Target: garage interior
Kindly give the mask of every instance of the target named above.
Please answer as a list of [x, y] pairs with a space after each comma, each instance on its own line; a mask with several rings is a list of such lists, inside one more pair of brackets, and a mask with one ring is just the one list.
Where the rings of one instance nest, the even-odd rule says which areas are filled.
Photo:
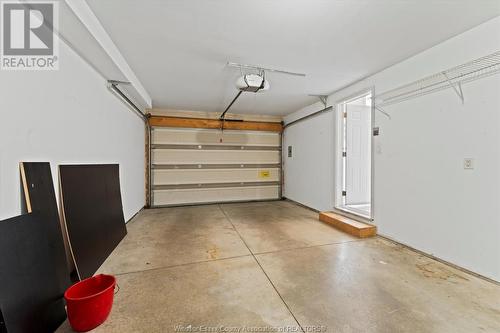
[[[131, 0], [63, 0], [53, 1], [2, 2], [2, 47], [0, 75], [0, 200], [0, 323], [0, 333], [31, 332], [500, 332], [500, 88], [500, 0], [265, 1]], [[53, 36], [50, 50], [57, 67], [19, 67], [23, 55], [10, 49], [18, 37], [31, 48], [35, 37], [44, 45], [46, 36]], [[93, 298], [108, 293], [112, 302], [106, 311], [93, 305], [77, 315], [74, 306], [91, 298], [74, 290], [85, 283], [106, 283], [113, 281], [103, 292], [94, 290]], [[14, 33], [16, 11], [30, 21], [22, 38]], [[88, 322], [101, 310], [100, 322]]]

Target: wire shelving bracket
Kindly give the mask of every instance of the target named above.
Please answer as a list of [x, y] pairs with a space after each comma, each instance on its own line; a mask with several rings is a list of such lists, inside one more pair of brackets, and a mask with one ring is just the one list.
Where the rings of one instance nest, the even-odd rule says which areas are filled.
[[390, 114], [380, 107], [375, 105], [375, 109], [384, 115], [390, 120], [393, 118], [390, 115]]
[[317, 97], [324, 106], [325, 109], [327, 107], [328, 99], [328, 95], [321, 95], [313, 94], [309, 94], [309, 96]]
[[414, 98], [441, 90], [452, 88], [460, 99], [463, 105], [465, 100], [462, 85], [469, 82], [492, 75], [496, 74], [500, 72], [500, 51], [491, 54], [435, 74], [391, 90], [387, 91], [376, 96], [375, 101], [377, 110], [383, 111], [382, 107]]

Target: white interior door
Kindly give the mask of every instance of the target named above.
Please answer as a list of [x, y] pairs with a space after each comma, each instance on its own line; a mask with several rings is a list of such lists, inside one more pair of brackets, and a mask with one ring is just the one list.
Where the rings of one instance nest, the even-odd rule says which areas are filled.
[[346, 104], [346, 147], [345, 194], [345, 205], [369, 204], [371, 195], [371, 107], [363, 105]]

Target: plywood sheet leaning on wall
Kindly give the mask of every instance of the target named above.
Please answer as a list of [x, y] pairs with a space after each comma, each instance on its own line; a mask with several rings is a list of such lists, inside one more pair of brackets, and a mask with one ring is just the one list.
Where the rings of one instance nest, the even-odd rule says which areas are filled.
[[60, 165], [59, 170], [60, 175], [61, 199], [71, 251], [75, 262], [77, 271], [80, 279], [84, 279], [93, 275], [124, 237], [127, 234], [124, 217], [120, 190], [119, 169], [118, 164], [107, 164], [105, 165]]
[[63, 296], [58, 275], [60, 271], [60, 247], [53, 244], [50, 236], [52, 229], [49, 222], [41, 214], [33, 213], [0, 221], [0, 282], [0, 308], [5, 324], [6, 332], [11, 333], [40, 332], [54, 332], [65, 319], [66, 315]]
[[60, 221], [50, 164], [49, 162], [21, 162], [20, 165], [21, 178], [26, 206], [28, 213], [36, 213], [41, 216], [43, 223], [47, 223], [47, 236], [54, 251], [54, 258], [57, 265], [57, 277], [62, 293], [70, 284], [68, 262], [66, 253], [70, 253], [65, 249], [63, 234]]

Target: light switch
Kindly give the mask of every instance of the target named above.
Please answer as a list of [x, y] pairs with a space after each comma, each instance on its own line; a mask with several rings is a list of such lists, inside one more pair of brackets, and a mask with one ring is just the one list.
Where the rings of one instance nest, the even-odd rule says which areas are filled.
[[465, 158], [464, 161], [464, 169], [470, 169], [468, 170], [474, 169], [474, 159], [472, 158]]

